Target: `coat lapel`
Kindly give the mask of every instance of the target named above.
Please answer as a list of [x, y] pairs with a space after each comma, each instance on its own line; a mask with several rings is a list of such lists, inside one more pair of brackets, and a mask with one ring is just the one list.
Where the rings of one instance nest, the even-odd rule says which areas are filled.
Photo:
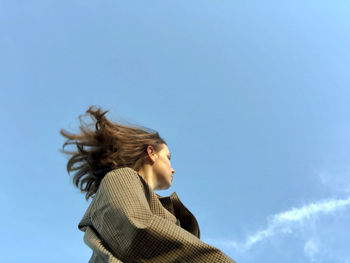
[[180, 222], [181, 227], [191, 233], [200, 238], [200, 232], [198, 223], [196, 219], [193, 215], [184, 205], [180, 200], [176, 192], [173, 192], [170, 196], [166, 197], [163, 197], [157, 194], [156, 194], [158, 198], [163, 206], [165, 208], [175, 216]]

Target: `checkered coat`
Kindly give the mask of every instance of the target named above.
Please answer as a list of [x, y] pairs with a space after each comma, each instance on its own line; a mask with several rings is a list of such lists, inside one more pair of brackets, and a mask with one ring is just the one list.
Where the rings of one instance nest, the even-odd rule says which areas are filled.
[[132, 168], [125, 167], [113, 170], [105, 175], [101, 182], [96, 194], [77, 228], [84, 232], [84, 241], [93, 251], [92, 256], [89, 263], [99, 263], [106, 262], [110, 263], [125, 262], [184, 262], [188, 263], [193, 262], [227, 262], [236, 263], [220, 250], [201, 241], [199, 227], [197, 221], [190, 211], [182, 204], [175, 192], [170, 197], [162, 197], [154, 193], [144, 179]]

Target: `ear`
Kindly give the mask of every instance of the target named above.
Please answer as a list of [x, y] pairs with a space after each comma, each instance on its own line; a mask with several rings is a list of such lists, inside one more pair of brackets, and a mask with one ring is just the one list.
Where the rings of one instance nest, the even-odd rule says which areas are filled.
[[154, 149], [153, 146], [149, 145], [147, 147], [147, 152], [149, 160], [153, 163], [156, 159], [157, 157], [158, 159], [158, 155]]

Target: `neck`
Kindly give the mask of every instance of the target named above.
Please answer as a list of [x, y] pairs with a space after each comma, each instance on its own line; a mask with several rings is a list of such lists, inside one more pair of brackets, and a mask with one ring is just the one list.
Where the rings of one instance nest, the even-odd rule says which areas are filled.
[[144, 165], [138, 172], [147, 183], [153, 191], [158, 185], [158, 183], [155, 177], [151, 166], [147, 165]]

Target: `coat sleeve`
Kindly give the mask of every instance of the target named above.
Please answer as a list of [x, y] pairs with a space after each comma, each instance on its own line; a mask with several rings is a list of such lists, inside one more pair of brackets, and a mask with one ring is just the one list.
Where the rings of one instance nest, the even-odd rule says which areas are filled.
[[122, 168], [111, 171], [104, 177], [95, 196], [93, 209], [91, 215], [92, 224], [111, 253], [124, 262], [227, 262], [236, 263], [231, 259], [218, 249], [203, 242], [192, 234], [173, 223], [163, 218], [152, 213], [140, 180], [136, 171], [130, 168]]

